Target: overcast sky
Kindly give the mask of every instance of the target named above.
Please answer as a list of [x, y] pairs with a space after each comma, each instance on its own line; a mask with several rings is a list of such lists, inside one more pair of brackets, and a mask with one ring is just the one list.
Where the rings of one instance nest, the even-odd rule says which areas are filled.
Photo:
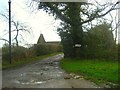
[[[32, 44], [37, 43], [38, 38], [39, 38], [41, 32], [44, 36], [46, 41], [60, 41], [60, 37], [58, 35], [56, 31], [57, 27], [58, 26], [60, 21], [55, 21], [53, 16], [51, 16], [45, 13], [44, 11], [40, 10], [37, 12], [33, 12], [32, 13], [33, 9], [28, 7], [26, 4], [26, 2], [29, 0], [11, 0], [12, 2], [11, 1], [12, 11], [12, 15], [14, 16], [15, 20], [17, 20], [26, 24], [26, 25], [31, 27], [32, 29], [33, 35], [31, 35], [28, 33], [22, 33], [26, 42], [23, 43], [25, 44], [27, 43]], [[8, 33], [7, 35], [3, 35], [5, 34], [5, 31], [3, 30], [7, 29], [8, 31], [8, 25], [6, 25], [6, 20], [5, 22], [3, 18], [0, 18], [0, 36], [4, 38], [8, 39]], [[0, 0], [0, 13], [2, 13], [6, 11], [7, 8], [8, 10], [8, 0]], [[14, 35], [15, 34], [12, 34], [12, 38]], [[3, 41], [2, 43], [4, 43]]]
[[[23, 45], [27, 43], [32, 44], [38, 43], [37, 42], [37, 41], [39, 37], [39, 36], [41, 32], [44, 36], [46, 41], [60, 41], [60, 37], [58, 35], [56, 31], [57, 27], [58, 26], [60, 21], [55, 21], [53, 16], [51, 16], [45, 13], [44, 11], [40, 10], [37, 12], [38, 11], [31, 12], [34, 10], [31, 8], [27, 6], [29, 5], [26, 5], [27, 1], [31, 1], [29, 0], [11, 0], [12, 12], [12, 16], [14, 16], [15, 20], [17, 20], [26, 24], [26, 25], [31, 27], [32, 29], [33, 35], [31, 35], [27, 33], [20, 33], [24, 36], [23, 38], [28, 42], [23, 42], [22, 41]], [[6, 39], [8, 39], [8, 33], [7, 35], [3, 35], [7, 32], [3, 30], [8, 30], [8, 26], [4, 20], [4, 19], [0, 17], [0, 36]], [[6, 9], [8, 9], [8, 0], [0, 0], [0, 13], [2, 13], [6, 12]], [[102, 1], [103, 0], [98, 0], [100, 1], [104, 2], [107, 0]], [[14, 33], [12, 33], [12, 37], [14, 37]], [[2, 43], [1, 42], [0, 45], [1, 46], [3, 42], [4, 43], [6, 43], [2, 41]], [[93, 0], [89, 0], [91, 1]], [[112, 1], [114, 0], [110, 0]]]

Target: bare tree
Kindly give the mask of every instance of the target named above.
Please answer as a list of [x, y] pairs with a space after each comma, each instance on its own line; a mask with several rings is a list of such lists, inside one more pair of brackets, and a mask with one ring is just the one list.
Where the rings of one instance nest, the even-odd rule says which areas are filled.
[[2, 40], [9, 43], [9, 41], [8, 40], [1, 37], [0, 36], [0, 40]]
[[[12, 41], [14, 41], [15, 39], [16, 45], [17, 46], [19, 46], [19, 41], [18, 37], [21, 37], [22, 40], [25, 41], [22, 34], [19, 32], [26, 32], [30, 34], [31, 34], [31, 29], [32, 31], [31, 27], [30, 27], [26, 25], [24, 24], [26, 23], [22, 23], [19, 21], [15, 20], [13, 16], [12, 17], [12, 21], [11, 19], [12, 25], [14, 28], [14, 30], [13, 28], [11, 32], [16, 32], [16, 33]], [[5, 17], [6, 22], [7, 20], [8, 22], [9, 18], [8, 14], [6, 14], [0, 13], [0, 14], [4, 19]], [[9, 41], [3, 38], [0, 38], [0, 40], [3, 40], [9, 42]], [[8, 34], [8, 33], [9, 32], [5, 33]]]

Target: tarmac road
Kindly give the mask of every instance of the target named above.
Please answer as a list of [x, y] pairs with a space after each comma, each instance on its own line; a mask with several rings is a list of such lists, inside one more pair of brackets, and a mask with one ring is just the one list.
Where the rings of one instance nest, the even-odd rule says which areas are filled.
[[73, 78], [63, 70], [59, 67], [59, 62], [62, 57], [63, 59], [63, 54], [61, 54], [51, 57], [35, 62], [34, 63], [19, 67], [20, 68], [9, 69], [3, 70], [2, 73], [2, 87], [5, 88], [100, 88], [97, 85], [92, 82], [89, 81], [84, 79], [84, 78], [75, 79]]

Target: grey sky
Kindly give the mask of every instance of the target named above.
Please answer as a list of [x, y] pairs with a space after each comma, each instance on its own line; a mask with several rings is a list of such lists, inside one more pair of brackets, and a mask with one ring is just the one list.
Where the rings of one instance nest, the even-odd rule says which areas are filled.
[[[47, 14], [41, 10], [37, 12], [31, 12], [33, 11], [29, 9], [32, 9], [28, 7], [27, 8], [26, 3], [28, 0], [11, 0], [12, 2], [11, 1], [12, 11], [12, 15], [14, 16], [15, 20], [21, 21], [22, 22], [26, 24], [32, 28], [33, 34], [32, 36], [28, 35], [30, 34], [22, 33], [26, 42], [22, 43], [24, 44], [29, 43], [29, 44], [33, 44], [37, 42], [38, 36], [39, 38], [40, 33], [43, 33], [46, 41], [60, 41], [60, 37], [58, 35], [56, 31], [57, 25], [59, 25], [59, 21], [55, 21], [53, 16], [51, 16]], [[8, 39], [8, 35], [4, 35], [5, 32], [2, 30], [7, 29], [8, 29], [8, 25], [6, 25], [6, 22], [3, 22], [4, 20], [0, 18], [0, 23], [1, 27], [0, 34], [1, 37]], [[6, 8], [7, 9], [8, 7], [8, 0], [0, 0], [0, 12], [4, 12]], [[14, 35], [13, 33], [12, 36]]]

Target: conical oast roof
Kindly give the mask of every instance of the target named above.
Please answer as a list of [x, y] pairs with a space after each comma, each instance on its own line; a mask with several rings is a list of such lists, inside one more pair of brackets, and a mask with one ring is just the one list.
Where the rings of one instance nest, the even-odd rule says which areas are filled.
[[43, 34], [40, 34], [40, 36], [37, 42], [37, 44], [41, 43], [45, 43], [45, 40]]

